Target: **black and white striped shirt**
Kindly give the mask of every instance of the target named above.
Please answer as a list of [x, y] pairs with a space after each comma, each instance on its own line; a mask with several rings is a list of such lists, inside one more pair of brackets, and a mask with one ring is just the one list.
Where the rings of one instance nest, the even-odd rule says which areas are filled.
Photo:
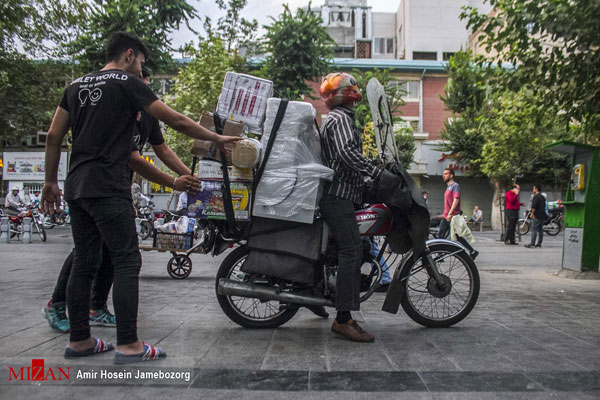
[[353, 111], [343, 107], [334, 107], [322, 123], [320, 132], [323, 162], [334, 171], [333, 179], [327, 190], [327, 194], [333, 195], [340, 198], [352, 200], [356, 204], [362, 204], [364, 176], [376, 178], [381, 174], [380, 170], [362, 155], [362, 138], [355, 124]]

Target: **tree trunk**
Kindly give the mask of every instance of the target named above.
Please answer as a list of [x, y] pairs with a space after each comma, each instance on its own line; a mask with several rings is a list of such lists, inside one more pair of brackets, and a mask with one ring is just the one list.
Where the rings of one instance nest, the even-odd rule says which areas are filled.
[[497, 230], [504, 231], [502, 218], [503, 214], [501, 210], [501, 198], [503, 191], [498, 180], [494, 179], [491, 182], [494, 187], [494, 193], [493, 197], [492, 206], [491, 221], [493, 230]]

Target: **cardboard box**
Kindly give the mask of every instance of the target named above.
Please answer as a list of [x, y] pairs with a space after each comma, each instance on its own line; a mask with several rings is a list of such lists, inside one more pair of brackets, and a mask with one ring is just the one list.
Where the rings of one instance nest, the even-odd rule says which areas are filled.
[[265, 116], [267, 104], [267, 99], [272, 96], [273, 88], [273, 82], [249, 75], [227, 72], [224, 81], [222, 89], [217, 106], [217, 112], [222, 118], [243, 123], [252, 133], [261, 134]]
[[[188, 216], [192, 218], [226, 220], [222, 189], [223, 181], [202, 181], [202, 190], [193, 195], [188, 197]], [[235, 217], [236, 220], [246, 221], [249, 220], [249, 212], [251, 197], [252, 182], [231, 182], [230, 186]]]
[[[198, 164], [198, 178], [201, 180], [223, 180], [222, 166], [220, 161], [204, 160], [200, 160]], [[228, 175], [231, 182], [239, 181], [252, 182], [253, 180], [253, 172], [251, 168], [244, 169], [233, 166], [228, 166]]]
[[[198, 157], [212, 159], [220, 161], [220, 153], [212, 141], [208, 141], [195, 139], [192, 148], [192, 154]], [[243, 124], [231, 121], [226, 121], [224, 128], [223, 134], [227, 136], [235, 136], [240, 137], [243, 132]], [[206, 112], [201, 115], [200, 125], [212, 131], [216, 131], [214, 123], [213, 114], [208, 112]], [[226, 158], [228, 163], [231, 164], [231, 159], [234, 143], [225, 145], [226, 153]]]

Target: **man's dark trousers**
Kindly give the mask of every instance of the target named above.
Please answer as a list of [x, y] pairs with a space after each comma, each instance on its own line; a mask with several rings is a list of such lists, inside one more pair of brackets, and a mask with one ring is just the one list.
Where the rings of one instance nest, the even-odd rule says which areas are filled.
[[358, 226], [356, 221], [354, 205], [351, 200], [343, 199], [328, 194], [323, 196], [320, 205], [321, 215], [331, 230], [335, 241], [338, 247], [338, 270], [336, 280], [336, 293], [335, 298], [337, 311], [355, 311], [360, 309], [360, 269], [362, 261], [362, 251], [363, 247]]
[[135, 217], [131, 199], [123, 197], [104, 197], [102, 198], [81, 198], [69, 201], [72, 229], [75, 246], [75, 253], [71, 274], [67, 288], [67, 301], [70, 323], [70, 341], [81, 341], [90, 337], [89, 319], [90, 291], [93, 276], [100, 263], [102, 244], [105, 243], [109, 251], [114, 270], [113, 301], [117, 323], [117, 345], [131, 344], [137, 341], [137, 321], [139, 285], [139, 273], [141, 265], [141, 258], [138, 248], [138, 240], [135, 225]]
[[507, 226], [507, 230], [505, 242], [515, 243], [515, 233], [516, 227], [518, 220], [518, 210], [506, 209]]

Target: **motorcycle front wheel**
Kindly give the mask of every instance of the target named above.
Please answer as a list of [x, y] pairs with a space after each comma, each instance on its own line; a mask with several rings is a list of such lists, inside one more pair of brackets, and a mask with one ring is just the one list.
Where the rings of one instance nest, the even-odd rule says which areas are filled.
[[457, 245], [437, 243], [429, 246], [432, 258], [446, 286], [442, 290], [427, 271], [423, 263], [423, 258], [415, 259], [414, 255], [404, 266], [399, 277], [404, 287], [404, 294], [401, 301], [401, 305], [409, 317], [419, 324], [433, 328], [449, 327], [463, 320], [473, 309], [477, 301], [480, 288], [480, 281], [477, 268], [471, 257]]
[[554, 220], [551, 220], [544, 228], [544, 230], [547, 234], [551, 236], [555, 236], [559, 234], [561, 230], [561, 227], [559, 223]]
[[142, 220], [141, 223], [141, 230], [140, 235], [142, 240], [146, 240], [147, 239], [152, 235], [153, 231], [153, 225], [147, 220]]
[[224, 313], [234, 322], [242, 327], [251, 328], [260, 328], [265, 329], [278, 327], [289, 321], [297, 312], [298, 308], [287, 308], [281, 309], [278, 301], [264, 301], [254, 298], [231, 296], [218, 294], [218, 288], [219, 280], [222, 278], [245, 282], [255, 278], [252, 274], [248, 274], [241, 271], [241, 267], [249, 254], [249, 250], [246, 246], [242, 246], [235, 249], [224, 259], [218, 271], [216, 278], [216, 283], [217, 299], [220, 306]]
[[47, 240], [47, 236], [43, 225], [41, 222], [37, 222], [33, 224], [37, 227], [36, 228], [38, 233], [42, 241], [44, 242]]
[[529, 232], [530, 228], [530, 225], [528, 221], [521, 219], [518, 220], [518, 225], [517, 227], [520, 234], [521, 235], [525, 235]]

